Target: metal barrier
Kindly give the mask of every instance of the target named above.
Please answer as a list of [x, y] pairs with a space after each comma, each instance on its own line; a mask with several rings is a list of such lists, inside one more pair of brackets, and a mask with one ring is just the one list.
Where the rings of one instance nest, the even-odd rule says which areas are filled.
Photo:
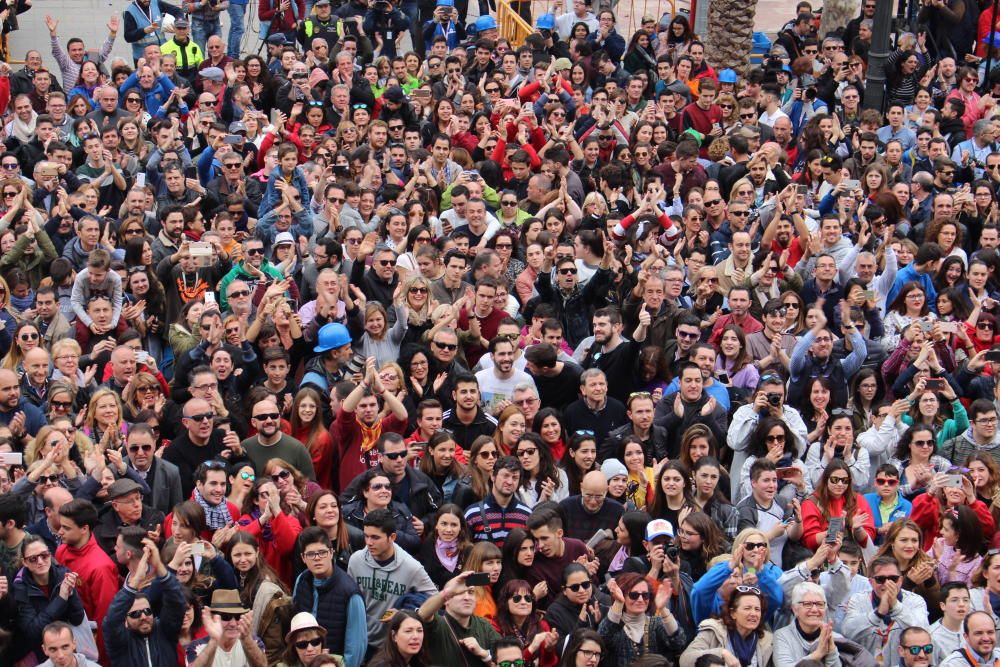
[[535, 31], [533, 27], [521, 17], [508, 0], [496, 0], [497, 20], [499, 34], [508, 40], [513, 48], [517, 48], [524, 44], [526, 37]]

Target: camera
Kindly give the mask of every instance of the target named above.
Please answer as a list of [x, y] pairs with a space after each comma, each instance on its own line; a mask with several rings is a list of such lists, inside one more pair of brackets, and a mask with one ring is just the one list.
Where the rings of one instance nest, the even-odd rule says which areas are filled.
[[540, 29], [539, 32], [543, 38], [547, 39], [551, 38], [552, 32], [551, 30], [547, 29]]
[[679, 554], [679, 550], [677, 546], [673, 544], [665, 545], [664, 552], [665, 556], [673, 562], [677, 562]]
[[773, 407], [777, 407], [781, 406], [782, 398], [781, 394], [775, 393], [767, 393], [766, 396], [769, 405]]

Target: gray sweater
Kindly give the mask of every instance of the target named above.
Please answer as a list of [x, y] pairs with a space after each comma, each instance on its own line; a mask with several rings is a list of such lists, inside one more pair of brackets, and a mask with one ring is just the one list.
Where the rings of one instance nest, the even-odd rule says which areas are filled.
[[[804, 658], [816, 648], [818, 640], [808, 641], [801, 635], [795, 622], [791, 622], [774, 633], [773, 661], [775, 665], [794, 665]], [[841, 667], [841, 660], [835, 644], [833, 650], [824, 657], [823, 662], [826, 667]], [[840, 637], [835, 633], [835, 637]]]

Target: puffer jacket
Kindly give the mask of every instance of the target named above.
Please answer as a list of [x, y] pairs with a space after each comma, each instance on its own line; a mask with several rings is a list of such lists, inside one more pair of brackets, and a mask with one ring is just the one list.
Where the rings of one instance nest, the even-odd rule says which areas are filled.
[[49, 572], [49, 583], [47, 593], [38, 585], [26, 568], [22, 567], [16, 574], [12, 583], [12, 595], [16, 608], [16, 626], [18, 633], [18, 640], [15, 645], [22, 647], [21, 657], [26, 655], [29, 650], [34, 652], [36, 658], [40, 661], [45, 657], [41, 650], [43, 630], [50, 622], [61, 621], [74, 625], [82, 623], [86, 615], [78, 592], [74, 589], [69, 598], [65, 599], [59, 595], [60, 586], [67, 572], [66, 568], [53, 562]]
[[[393, 513], [396, 524], [396, 544], [412, 555], [419, 554], [420, 538], [412, 524], [413, 515], [406, 506], [393, 500], [388, 509]], [[349, 525], [363, 530], [363, 525], [365, 513], [364, 508], [364, 498], [345, 504], [342, 510], [345, 522]]]

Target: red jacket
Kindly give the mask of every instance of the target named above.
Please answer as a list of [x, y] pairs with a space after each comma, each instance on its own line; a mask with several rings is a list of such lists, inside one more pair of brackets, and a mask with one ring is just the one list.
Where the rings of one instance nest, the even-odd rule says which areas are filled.
[[330, 432], [325, 430], [318, 434], [313, 443], [309, 444], [309, 434], [303, 430], [290, 435], [305, 444], [310, 453], [317, 482], [321, 489], [333, 490], [334, 447]]
[[278, 15], [278, 11], [282, 0], [261, 0], [258, 9], [258, 17], [262, 24], [269, 24], [269, 34], [272, 35], [278, 32], [290, 32], [296, 29], [298, 21], [304, 20], [307, 16], [304, 0], [291, 0], [295, 7], [294, 14], [291, 8]]
[[97, 539], [92, 536], [90, 540], [84, 547], [77, 549], [64, 543], [57, 547], [55, 555], [57, 561], [71, 571], [76, 572], [79, 576], [76, 588], [89, 620], [97, 623], [96, 643], [100, 648], [101, 664], [110, 664], [106, 655], [101, 630], [104, 617], [112, 601], [119, 589], [119, 575], [117, 566], [98, 544]]
[[268, 564], [275, 570], [286, 584], [291, 585], [293, 575], [291, 554], [298, 536], [302, 530], [300, 523], [282, 512], [270, 521], [270, 539], [265, 539], [264, 530], [259, 521], [248, 514], [243, 515], [239, 521], [242, 530], [252, 535], [257, 539], [260, 550]]
[[[801, 507], [803, 527], [802, 543], [810, 550], [816, 550], [819, 545], [817, 537], [819, 533], [827, 530], [828, 522], [823, 516], [814, 499], [810, 497], [803, 502]], [[852, 491], [849, 493], [855, 493], [857, 506], [855, 512], [866, 514], [868, 518], [863, 527], [870, 540], [874, 540], [876, 535], [872, 510], [862, 495]], [[843, 516], [844, 501], [843, 497], [837, 500], [831, 500], [829, 511], [831, 517]], [[845, 528], [849, 530], [850, 517], [845, 517]]]
[[[926, 493], [921, 493], [912, 500], [912, 507], [910, 517], [923, 531], [923, 550], [928, 550], [932, 548], [934, 539], [939, 535], [941, 504], [937, 498]], [[989, 509], [982, 501], [976, 500], [970, 506], [977, 516], [982, 526], [984, 535], [992, 536], [996, 528], [995, 521]]]

